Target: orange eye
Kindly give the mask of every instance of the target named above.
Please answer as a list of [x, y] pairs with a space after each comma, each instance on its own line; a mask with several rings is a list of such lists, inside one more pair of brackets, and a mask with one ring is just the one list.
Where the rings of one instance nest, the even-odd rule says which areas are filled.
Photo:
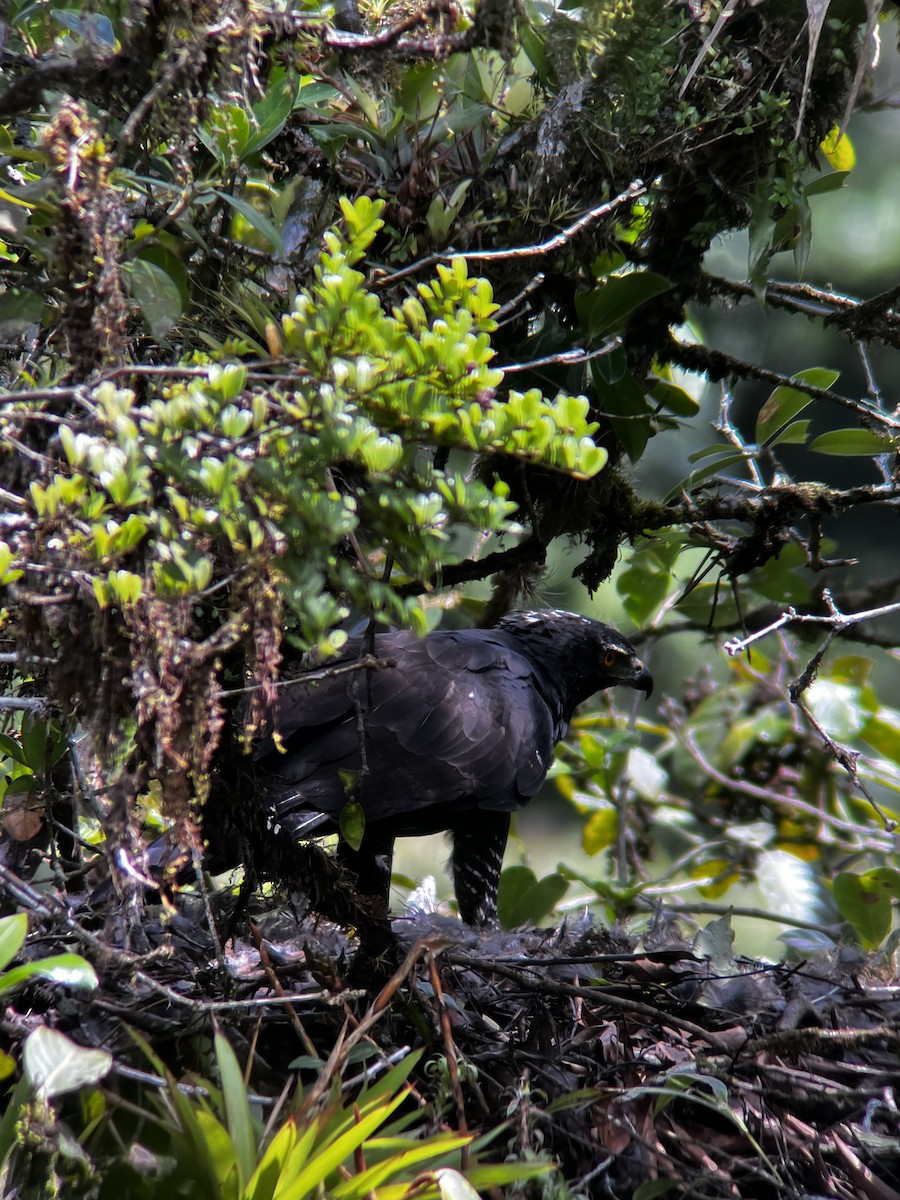
[[603, 666], [608, 669], [612, 668], [616, 663], [618, 656], [616, 652], [611, 650], [605, 652], [603, 659]]

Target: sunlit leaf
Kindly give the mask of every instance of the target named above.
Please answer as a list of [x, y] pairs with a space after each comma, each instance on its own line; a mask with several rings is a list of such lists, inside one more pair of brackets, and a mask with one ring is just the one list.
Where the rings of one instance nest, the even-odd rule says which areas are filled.
[[653, 400], [669, 411], [679, 416], [690, 417], [696, 415], [700, 409], [699, 402], [685, 389], [667, 380], [654, 377], [651, 382], [649, 394]]
[[849, 136], [846, 132], [842, 134], [839, 126], [834, 125], [818, 147], [835, 171], [849, 173], [856, 166], [856, 158], [855, 149]]
[[82, 1047], [58, 1031], [42, 1026], [28, 1035], [24, 1043], [23, 1060], [25, 1076], [38, 1097], [45, 1101], [97, 1082], [105, 1076], [112, 1065], [112, 1055], [104, 1051]]
[[28, 921], [26, 913], [17, 913], [0, 919], [0, 969], [4, 968], [15, 956], [19, 951], [24, 943], [28, 930]]
[[281, 234], [268, 216], [261, 212], [244, 198], [216, 189], [216, 195], [230, 206], [255, 230], [270, 244], [272, 252], [279, 257], [284, 256], [284, 246]]
[[609, 806], [592, 812], [583, 826], [581, 838], [583, 848], [586, 854], [593, 856], [612, 845], [616, 838], [618, 827], [618, 812], [611, 804]]

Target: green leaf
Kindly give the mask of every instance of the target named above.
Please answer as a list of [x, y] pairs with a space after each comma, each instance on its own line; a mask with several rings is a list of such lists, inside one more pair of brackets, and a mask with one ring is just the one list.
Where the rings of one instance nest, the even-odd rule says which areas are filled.
[[401, 1092], [372, 1111], [362, 1114], [350, 1128], [339, 1136], [322, 1144], [320, 1140], [316, 1151], [299, 1172], [285, 1169], [275, 1194], [275, 1200], [298, 1200], [308, 1194], [316, 1193], [338, 1166], [372, 1135], [406, 1098], [406, 1092]]
[[6, 1176], [6, 1164], [13, 1149], [20, 1144], [18, 1127], [26, 1106], [30, 1100], [28, 1083], [23, 1075], [12, 1090], [12, 1094], [6, 1098], [5, 1110], [0, 1118], [0, 1173]]
[[232, 1141], [242, 1187], [253, 1175], [256, 1165], [256, 1137], [244, 1078], [231, 1045], [221, 1032], [217, 1030], [214, 1039], [227, 1127]]
[[239, 1187], [240, 1179], [234, 1145], [227, 1130], [216, 1114], [207, 1107], [193, 1105], [188, 1102], [191, 1112], [190, 1135], [194, 1143], [193, 1149], [200, 1150], [199, 1158], [204, 1164], [204, 1169], [208, 1179], [219, 1190], [211, 1194], [228, 1197]]
[[853, 144], [846, 132], [842, 134], [839, 126], [834, 125], [819, 146], [822, 153], [832, 167], [837, 171], [847, 174], [856, 166], [856, 156]]
[[616, 363], [605, 360], [593, 360], [589, 366], [601, 411], [608, 417], [613, 430], [632, 462], [638, 462], [645, 448], [651, 432], [650, 419], [652, 412], [643, 391], [629, 371], [625, 371], [617, 383], [609, 383], [606, 377], [609, 370], [616, 371]]
[[768, 442], [768, 447], [773, 448], [780, 445], [797, 444], [805, 444], [811, 422], [810, 420], [794, 421], [788, 425]]
[[317, 1122], [310, 1122], [300, 1140], [295, 1119], [291, 1116], [278, 1130], [268, 1145], [255, 1172], [247, 1184], [243, 1200], [272, 1200], [276, 1190], [289, 1162], [294, 1164], [298, 1171], [317, 1133]]
[[9, 339], [18, 338], [30, 325], [39, 323], [44, 313], [46, 302], [45, 293], [13, 287], [0, 295], [0, 336]]
[[669, 280], [649, 272], [635, 272], [624, 275], [611, 277], [600, 287], [582, 296], [576, 297], [576, 306], [583, 325], [589, 337], [594, 341], [620, 327], [633, 311], [654, 297], [671, 289], [672, 285]]
[[80, 1046], [58, 1031], [42, 1026], [32, 1032], [25, 1040], [23, 1054], [24, 1075], [38, 1098], [46, 1102], [57, 1096], [97, 1082], [106, 1075], [113, 1063], [112, 1055], [104, 1051], [89, 1049]]
[[521, 1180], [535, 1179], [554, 1170], [555, 1164], [549, 1161], [530, 1162], [515, 1161], [511, 1162], [472, 1165], [467, 1169], [466, 1176], [471, 1185], [483, 1193], [496, 1187], [504, 1187]]
[[136, 603], [142, 594], [143, 586], [143, 581], [141, 577], [131, 572], [124, 570], [110, 572], [107, 578], [107, 584], [109, 595], [118, 602], [121, 607], [125, 608]]
[[251, 137], [250, 122], [246, 112], [238, 106], [225, 104], [213, 107], [210, 119], [196, 131], [201, 141], [223, 166], [228, 168], [243, 158]]
[[649, 1180], [643, 1183], [634, 1191], [632, 1200], [654, 1200], [658, 1197], [666, 1195], [674, 1190], [679, 1186], [674, 1179], [659, 1178], [654, 1180]]
[[802, 278], [805, 272], [811, 248], [812, 234], [812, 218], [806, 193], [801, 189], [798, 194], [795, 204], [798, 234], [794, 244], [794, 265], [798, 278]]
[[249, 157], [271, 142], [282, 130], [293, 107], [297, 91], [296, 83], [286, 75], [276, 79], [274, 71], [268, 82], [266, 96], [252, 108], [256, 127], [252, 132], [243, 153], [243, 157]]
[[357, 801], [351, 799], [343, 807], [340, 814], [339, 825], [341, 836], [354, 851], [358, 851], [362, 843], [365, 832], [366, 820], [363, 808]]
[[20, 775], [8, 780], [5, 791], [5, 795], [13, 795], [36, 791], [39, 786], [39, 781], [33, 774], [29, 773]]
[[0, 969], [4, 968], [16, 955], [24, 943], [28, 930], [28, 921], [25, 913], [17, 913], [0, 919]]
[[593, 856], [612, 845], [616, 838], [618, 827], [618, 814], [616, 808], [610, 805], [590, 814], [582, 829], [582, 846], [586, 854]]
[[49, 729], [47, 721], [40, 717], [35, 717], [28, 715], [23, 722], [21, 733], [21, 740], [27, 766], [34, 772], [38, 774], [44, 771], [46, 764]]
[[410, 1167], [432, 1160], [446, 1158], [450, 1152], [471, 1144], [472, 1136], [435, 1135], [418, 1144], [414, 1143], [408, 1138], [373, 1137], [366, 1141], [366, 1155], [373, 1157], [388, 1150], [385, 1159], [329, 1189], [329, 1196], [336, 1200], [360, 1200], [378, 1193], [382, 1184], [391, 1179], [403, 1179], [408, 1173]]
[[[756, 441], [760, 446], [764, 445], [777, 433], [813, 402], [814, 398], [806, 393], [787, 386], [774, 389], [760, 410], [756, 424]], [[798, 372], [793, 378], [821, 390], [828, 390], [838, 379], [840, 373], [826, 368], [815, 367]]]
[[806, 185], [805, 190], [808, 198], [818, 194], [825, 194], [833, 191], [842, 190], [849, 176], [849, 170], [841, 170], [820, 177]]
[[133, 261], [141, 261], [153, 264], [168, 277], [178, 290], [181, 308], [179, 315], [186, 310], [190, 301], [190, 286], [187, 271], [183, 262], [169, 247], [158, 242], [147, 244], [141, 242]]
[[160, 340], [165, 339], [180, 319], [183, 311], [181, 287], [161, 266], [142, 258], [137, 258], [127, 267], [127, 275], [132, 296], [140, 308], [151, 335]]
[[551, 87], [555, 85], [556, 76], [542, 39], [537, 34], [531, 25], [523, 21], [519, 25], [519, 36], [521, 47], [532, 64], [538, 79], [545, 86]]
[[900, 872], [886, 867], [880, 867], [859, 875], [847, 872], [838, 874], [833, 881], [833, 894], [840, 913], [855, 929], [864, 947], [874, 949], [880, 946], [891, 929], [893, 912], [893, 900], [900, 898]]
[[738, 620], [738, 612], [732, 588], [727, 586], [720, 586], [714, 579], [703, 582], [692, 588], [690, 592], [679, 599], [676, 606], [679, 613], [690, 619], [706, 624], [714, 620], [723, 623]]
[[773, 217], [769, 192], [770, 180], [761, 182], [760, 188], [752, 204], [749, 229], [748, 268], [748, 278], [758, 303], [764, 308], [768, 266], [772, 250], [776, 223]]
[[568, 889], [568, 882], [557, 874], [551, 874], [538, 881], [533, 871], [528, 866], [513, 866], [502, 872], [498, 892], [498, 911], [501, 923], [506, 929], [528, 924], [536, 925], [549, 914]]
[[281, 234], [269, 218], [244, 199], [215, 188], [215, 194], [228, 204], [261, 235], [271, 244], [272, 250], [276, 257], [283, 257], [285, 251]]
[[28, 765], [24, 750], [18, 742], [7, 734], [0, 733], [0, 754], [12, 759], [22, 765]]
[[668, 380], [652, 377], [652, 384], [649, 391], [649, 396], [664, 408], [679, 416], [690, 417], [696, 415], [700, 409], [699, 403], [689, 392]]
[[[747, 451], [728, 450], [723, 447], [717, 447], [722, 451], [720, 455], [710, 461], [702, 468], [693, 472], [676, 486], [669, 494], [668, 500], [674, 498], [684, 492], [690, 493], [698, 488], [705, 480], [738, 463], [747, 461], [750, 455]], [[693, 459], [698, 458], [703, 451], [689, 457]]]
[[810, 450], [827, 455], [853, 457], [868, 457], [889, 453], [897, 448], [898, 439], [877, 434], [867, 429], [846, 428], [819, 435], [810, 445]]
[[30, 962], [11, 970], [0, 976], [0, 991], [9, 990], [34, 977], [44, 978], [61, 986], [94, 990], [98, 985], [98, 979], [92, 967], [86, 960], [75, 954], [64, 954]]
[[616, 578], [616, 591], [622, 598], [625, 609], [632, 622], [639, 628], [643, 627], [668, 596], [672, 583], [672, 577], [669, 565], [658, 561], [651, 555], [646, 553], [633, 556], [629, 564]]

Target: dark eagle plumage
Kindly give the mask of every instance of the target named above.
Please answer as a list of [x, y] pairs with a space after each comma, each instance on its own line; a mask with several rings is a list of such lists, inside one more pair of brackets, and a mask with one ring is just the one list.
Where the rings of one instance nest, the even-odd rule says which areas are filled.
[[[350, 639], [338, 660], [328, 660], [335, 674], [319, 671], [285, 685], [271, 715], [270, 732], [255, 747], [255, 778], [274, 833], [299, 839], [337, 831], [347, 800], [359, 802], [365, 817], [365, 833], [358, 851], [341, 841], [338, 854], [357, 877], [360, 892], [386, 900], [394, 838], [449, 830], [453, 838], [452, 868], [461, 917], [469, 923], [490, 923], [495, 919], [497, 886], [511, 813], [521, 808], [539, 791], [576, 706], [596, 692], [617, 684], [650, 692], [653, 680], [627, 640], [607, 625], [572, 613], [548, 610], [510, 614], [493, 629], [439, 630], [420, 639], [406, 630]], [[382, 666], [342, 670], [371, 651]]]

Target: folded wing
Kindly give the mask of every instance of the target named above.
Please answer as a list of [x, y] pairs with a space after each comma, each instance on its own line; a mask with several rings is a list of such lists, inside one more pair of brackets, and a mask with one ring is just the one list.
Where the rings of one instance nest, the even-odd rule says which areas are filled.
[[[314, 683], [300, 680], [283, 691], [273, 718], [274, 736], [263, 740], [256, 750], [256, 768], [274, 820], [295, 834], [323, 831], [335, 823], [348, 797], [340, 772], [361, 772], [357, 794], [368, 822], [390, 821], [395, 835], [414, 834], [446, 828], [447, 806], [457, 815], [474, 808], [496, 811], [518, 810], [538, 789], [551, 763], [557, 733], [553, 716], [536, 683], [533, 667], [500, 630], [441, 631], [421, 640], [406, 631], [377, 636], [374, 654], [395, 665], [343, 673]], [[348, 644], [342, 665], [366, 652], [359, 639]], [[365, 747], [366, 771], [360, 748]]]

